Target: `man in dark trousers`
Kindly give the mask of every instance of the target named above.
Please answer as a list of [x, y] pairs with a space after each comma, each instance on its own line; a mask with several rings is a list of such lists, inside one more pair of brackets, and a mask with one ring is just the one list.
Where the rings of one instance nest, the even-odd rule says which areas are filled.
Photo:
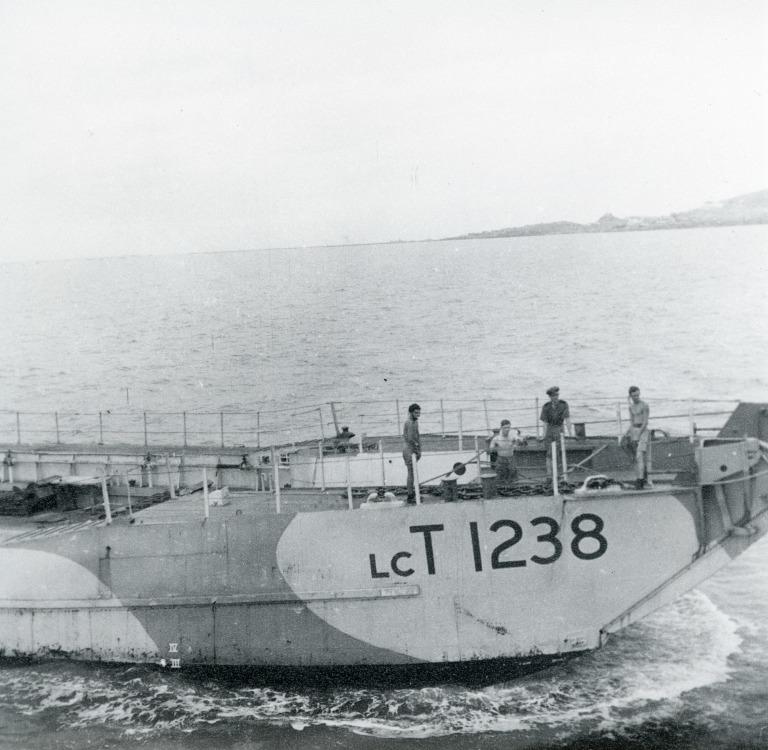
[[413, 455], [418, 462], [421, 456], [421, 451], [418, 421], [421, 412], [420, 407], [417, 403], [412, 403], [408, 409], [409, 415], [404, 424], [403, 431], [403, 456], [407, 469], [407, 502], [411, 504], [415, 503], [414, 473], [413, 470]]
[[540, 419], [546, 425], [544, 437], [544, 442], [546, 450], [547, 475], [552, 476], [551, 444], [559, 442], [564, 426], [568, 436], [571, 436], [571, 428], [569, 407], [566, 401], [559, 399], [559, 386], [551, 386], [546, 392], [550, 399], [542, 408]]
[[496, 453], [496, 459], [494, 467], [497, 478], [498, 484], [505, 485], [512, 481], [516, 476], [517, 472], [514, 462], [514, 456], [515, 448], [523, 442], [520, 436], [520, 431], [516, 430], [515, 434], [511, 434], [511, 422], [507, 419], [502, 419], [500, 425], [500, 431], [491, 439], [488, 449], [490, 454]]

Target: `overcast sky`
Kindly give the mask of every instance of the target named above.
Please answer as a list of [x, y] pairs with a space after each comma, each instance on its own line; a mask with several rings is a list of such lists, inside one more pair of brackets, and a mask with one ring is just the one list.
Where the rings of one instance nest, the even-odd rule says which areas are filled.
[[595, 221], [602, 213], [657, 215], [768, 187], [768, 4], [763, 0], [606, 0], [553, 2], [469, 0], [204, 1], [0, 0], [0, 260], [131, 254], [174, 253], [431, 238], [550, 220]]

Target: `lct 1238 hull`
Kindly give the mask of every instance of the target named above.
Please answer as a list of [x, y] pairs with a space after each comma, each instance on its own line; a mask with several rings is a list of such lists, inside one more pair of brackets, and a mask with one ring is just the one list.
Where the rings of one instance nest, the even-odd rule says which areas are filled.
[[768, 524], [768, 463], [757, 439], [702, 441], [696, 448], [698, 481], [686, 487], [673, 485], [644, 490], [586, 489], [569, 494], [509, 497], [387, 508], [284, 513], [257, 511], [246, 497], [214, 511], [209, 518], [126, 518], [21, 535], [0, 545], [0, 647], [4, 656], [65, 657], [73, 659], [164, 664], [171, 668], [229, 665], [275, 668], [446, 667], [500, 660], [526, 671], [600, 646], [608, 635], [667, 603], [718, 570], [765, 534]]

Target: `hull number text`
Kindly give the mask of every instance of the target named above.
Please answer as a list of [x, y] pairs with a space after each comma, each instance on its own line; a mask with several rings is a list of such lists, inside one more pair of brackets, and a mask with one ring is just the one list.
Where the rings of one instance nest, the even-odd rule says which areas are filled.
[[[556, 562], [563, 554], [565, 544], [571, 555], [581, 560], [594, 560], [604, 555], [608, 547], [608, 541], [603, 534], [604, 522], [600, 516], [590, 513], [584, 513], [574, 517], [570, 524], [570, 534], [567, 540], [562, 541], [560, 524], [552, 517], [540, 516], [530, 520], [528, 532], [519, 522], [503, 518], [492, 523], [484, 539], [495, 544], [488, 554], [481, 541], [481, 531], [476, 521], [469, 522], [468, 531], [472, 551], [474, 570], [480, 572], [487, 568], [493, 569], [522, 568], [531, 563], [538, 565], [548, 565]], [[389, 560], [389, 569], [377, 559], [374, 553], [369, 554], [371, 578], [390, 578], [390, 572], [396, 576], [407, 577], [416, 573], [412, 552], [398, 551]], [[437, 563], [433, 536], [444, 531], [444, 524], [409, 526], [409, 533], [422, 536], [424, 551], [424, 564], [428, 575], [436, 575]], [[537, 546], [536, 553], [528, 557], [516, 555], [515, 546], [519, 544], [526, 533], [535, 535]]]

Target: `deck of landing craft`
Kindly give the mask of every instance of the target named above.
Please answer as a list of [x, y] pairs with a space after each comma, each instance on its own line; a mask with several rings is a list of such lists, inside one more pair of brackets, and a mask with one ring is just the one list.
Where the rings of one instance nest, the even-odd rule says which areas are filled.
[[[135, 524], [180, 523], [196, 520], [201, 522], [205, 521], [205, 505], [201, 492], [170, 499], [162, 503], [156, 504], [133, 514]], [[213, 520], [226, 520], [240, 516], [250, 516], [271, 515], [277, 512], [275, 496], [272, 492], [252, 491], [230, 491], [224, 505], [209, 504], [209, 518]], [[306, 490], [282, 489], [279, 507], [283, 513], [314, 512], [349, 509], [349, 502], [346, 493], [338, 490]], [[660, 475], [654, 477], [653, 488], [657, 490], [671, 488], [672, 475]], [[423, 492], [421, 502], [428, 505], [444, 503], [443, 496]], [[612, 477], [625, 483], [628, 492], [636, 492], [631, 487], [633, 478], [628, 472], [625, 476], [612, 472]], [[354, 495], [352, 501], [353, 509], [359, 509], [366, 499], [365, 495]], [[115, 522], [131, 522], [125, 514], [115, 517]], [[380, 509], [383, 510], [403, 510], [400, 506]], [[458, 502], [475, 502], [475, 499], [458, 500]]]

